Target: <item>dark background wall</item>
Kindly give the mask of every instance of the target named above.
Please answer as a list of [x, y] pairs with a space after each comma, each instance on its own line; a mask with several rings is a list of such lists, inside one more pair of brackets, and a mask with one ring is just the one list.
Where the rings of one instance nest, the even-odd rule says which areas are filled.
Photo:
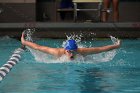
[[2, 11], [0, 14], [0, 22], [6, 23], [7, 22], [28, 22], [35, 21], [36, 18], [35, 13], [35, 4], [29, 3], [17, 3], [19, 4], [15, 3], [8, 4], [10, 3], [6, 4], [0, 4], [0, 9], [1, 7]]
[[[30, 22], [34, 21], [41, 22], [59, 22], [61, 21], [60, 16], [58, 11], [57, 13], [57, 10], [59, 7], [60, 0], [0, 0], [0, 23], [15, 22]], [[120, 22], [140, 22], [140, 11], [139, 13], [140, 5], [140, 0], [120, 0], [119, 8], [120, 12]], [[96, 17], [96, 13], [94, 12], [80, 12], [78, 16], [79, 20], [87, 20], [91, 19], [91, 20], [95, 18]], [[92, 8], [97, 6], [97, 4], [89, 5], [91, 6], [82, 4], [82, 5], [79, 6], [82, 7], [86, 8], [87, 6]], [[109, 22], [112, 22], [112, 15], [110, 14], [109, 18]], [[74, 18], [71, 18], [71, 22], [73, 19]], [[68, 21], [70, 20], [65, 20]]]
[[128, 21], [133, 22], [140, 22], [140, 2], [120, 2], [120, 8], [119, 6], [120, 14], [120, 21], [123, 22], [130, 22]]
[[[120, 22], [135, 22], [135, 21], [139, 22], [140, 20], [140, 11], [139, 13], [140, 5], [140, 0], [120, 0], [119, 7], [120, 18]], [[57, 8], [59, 8], [59, 2], [54, 2], [56, 3], [52, 2], [55, 0], [49, 0], [47, 3], [45, 0], [41, 0], [40, 2], [40, 0], [36, 3], [40, 3], [36, 6], [38, 8], [36, 9], [43, 11], [41, 12], [37, 12], [38, 16], [36, 17], [42, 19], [38, 21], [44, 20], [45, 21], [50, 21], [50, 20], [54, 22], [56, 21], [60, 21], [60, 19], [59, 12], [55, 12], [57, 11]], [[78, 16], [79, 20], [85, 19], [84, 20], [94, 19], [96, 16], [97, 15], [96, 12], [79, 12]], [[80, 7], [87, 8], [87, 7], [92, 8], [97, 6], [97, 4], [79, 4]], [[49, 20], [47, 20], [43, 19], [43, 13], [46, 13], [47, 17], [48, 15]], [[112, 13], [110, 13], [109, 20], [109, 22], [112, 22]]]
[[35, 4], [35, 0], [0, 0], [0, 21], [1, 23], [14, 22], [27, 22], [36, 21], [36, 9], [35, 11], [36, 7]]

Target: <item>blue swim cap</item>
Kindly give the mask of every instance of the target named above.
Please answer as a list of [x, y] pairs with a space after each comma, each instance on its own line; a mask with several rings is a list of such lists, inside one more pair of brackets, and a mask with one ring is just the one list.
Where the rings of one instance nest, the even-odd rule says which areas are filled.
[[72, 39], [71, 39], [67, 41], [65, 47], [66, 50], [76, 50], [78, 48], [77, 45], [76, 41]]

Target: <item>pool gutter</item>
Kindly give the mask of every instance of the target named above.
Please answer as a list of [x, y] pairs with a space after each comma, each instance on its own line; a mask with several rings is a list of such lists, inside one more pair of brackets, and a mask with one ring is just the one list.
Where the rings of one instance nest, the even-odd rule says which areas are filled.
[[27, 29], [28, 28], [36, 28], [35, 36], [45, 38], [43, 37], [50, 38], [66, 38], [66, 35], [74, 34], [78, 35], [82, 35], [83, 37], [90, 38], [94, 37], [101, 38], [105, 38], [110, 36], [111, 35], [116, 37], [125, 38], [140, 38], [140, 22], [136, 22], [118, 23], [92, 23], [88, 22], [84, 23], [42, 23], [36, 22], [38, 23], [31, 22], [27, 22], [29, 23], [0, 23], [0, 36], [5, 36], [7, 35], [11, 37], [20, 37], [23, 30]]

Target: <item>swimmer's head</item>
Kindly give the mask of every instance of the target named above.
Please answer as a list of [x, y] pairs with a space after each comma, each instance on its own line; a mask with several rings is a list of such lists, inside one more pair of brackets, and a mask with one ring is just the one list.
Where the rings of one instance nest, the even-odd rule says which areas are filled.
[[68, 40], [67, 39], [65, 46], [65, 50], [77, 50], [78, 47], [76, 41], [72, 39]]

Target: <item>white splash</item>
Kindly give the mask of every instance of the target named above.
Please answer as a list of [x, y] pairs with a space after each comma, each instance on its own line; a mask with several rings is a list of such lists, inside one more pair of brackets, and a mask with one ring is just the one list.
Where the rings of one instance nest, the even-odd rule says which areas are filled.
[[95, 63], [102, 62], [106, 62], [110, 61], [114, 58], [116, 54], [116, 50], [111, 50], [113, 51], [104, 52], [96, 54], [89, 55], [84, 58], [90, 63], [92, 62]]
[[[76, 56], [75, 60], [71, 60], [74, 62], [87, 63], [92, 63], [103, 62], [107, 62], [113, 59], [116, 54], [116, 50], [112, 50], [112, 51], [105, 52], [97, 54], [87, 55], [89, 56], [84, 57], [80, 55]], [[53, 63], [64, 63], [71, 62], [70, 59], [69, 61], [65, 55], [64, 55], [59, 58], [57, 58], [49, 54], [45, 53], [32, 49], [28, 47], [26, 48], [29, 49], [31, 53], [34, 57], [37, 62]], [[81, 41], [81, 37], [75, 35], [73, 36], [67, 36], [67, 40], [71, 39], [75, 39], [78, 45], [78, 47], [83, 48], [81, 47], [85, 47], [87, 46], [80, 43]], [[115, 37], [111, 36], [110, 37], [111, 39], [114, 44], [118, 41]], [[26, 36], [31, 40], [32, 40], [31, 35]], [[62, 45], [63, 48], [66, 42], [65, 40]]]
[[25, 40], [33, 42], [33, 40], [31, 36], [32, 36], [32, 35], [35, 31], [35, 29], [26, 29], [22, 32], [25, 34]]
[[117, 44], [118, 43], [118, 39], [112, 36], [110, 36], [111, 40], [112, 40], [113, 44]]

